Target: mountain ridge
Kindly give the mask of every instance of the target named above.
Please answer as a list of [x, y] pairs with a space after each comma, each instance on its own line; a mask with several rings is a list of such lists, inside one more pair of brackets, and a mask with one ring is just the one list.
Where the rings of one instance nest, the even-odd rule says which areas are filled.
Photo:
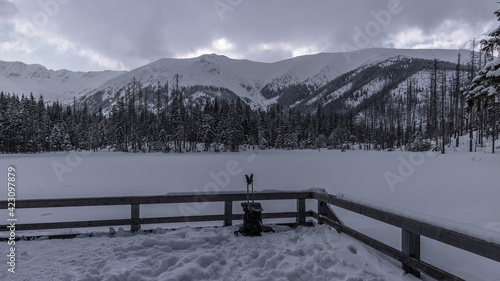
[[72, 71], [64, 69], [58, 70], [47, 69], [45, 66], [38, 64], [28, 64], [17, 61], [12, 62], [0, 61], [0, 91], [22, 95], [28, 95], [32, 93], [36, 97], [43, 95], [47, 101], [69, 101], [86, 93], [99, 86], [106, 81], [124, 73], [123, 71], [110, 71], [112, 70], [83, 72], [84, 71]]
[[[226, 92], [234, 98], [238, 97], [254, 108], [265, 108], [284, 99], [283, 94], [288, 98], [287, 106], [300, 105], [305, 110], [311, 110], [303, 101], [315, 99], [313, 95], [320, 95], [316, 91], [341, 76], [354, 71], [353, 76], [374, 65], [380, 65], [383, 70], [392, 64], [391, 60], [415, 59], [431, 60], [436, 59], [447, 62], [456, 62], [459, 53], [465, 59], [470, 51], [459, 50], [427, 49], [423, 50], [407, 49], [386, 49], [376, 48], [344, 53], [321, 53], [291, 58], [270, 63], [253, 61], [244, 59], [232, 59], [224, 55], [208, 54], [188, 59], [163, 58], [129, 71], [76, 72], [65, 70], [48, 70], [42, 65], [28, 65], [18, 62], [0, 62], [0, 91], [27, 94], [32, 92], [36, 96], [42, 94], [46, 100], [58, 100], [69, 103], [75, 97], [82, 103], [86, 103], [91, 107], [103, 106], [107, 108], [115, 104], [136, 81], [139, 88], [154, 87], [159, 84], [163, 86], [168, 83], [170, 90], [175, 86], [177, 74], [180, 88], [191, 90], [189, 94], [198, 97], [214, 97], [221, 92]], [[325, 96], [336, 96], [331, 93], [321, 93]], [[193, 90], [201, 87], [209, 90]], [[337, 95], [342, 97], [342, 90]], [[332, 88], [333, 92], [340, 90]], [[373, 80], [377, 79], [374, 73]]]

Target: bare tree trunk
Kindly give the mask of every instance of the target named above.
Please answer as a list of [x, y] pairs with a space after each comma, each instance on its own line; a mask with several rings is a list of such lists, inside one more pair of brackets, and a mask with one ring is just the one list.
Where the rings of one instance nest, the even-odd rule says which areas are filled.
[[453, 117], [454, 130], [456, 141], [456, 145], [454, 146], [458, 147], [459, 146], [459, 142], [460, 134], [458, 128], [461, 124], [459, 121], [459, 115], [460, 117], [459, 110], [460, 90], [460, 75], [461, 61], [461, 57], [459, 53], [458, 55], [458, 61], [456, 71], [455, 97], [454, 112], [454, 119]]
[[434, 68], [432, 77], [431, 82], [431, 99], [430, 110], [432, 129], [430, 139], [434, 138], [437, 146], [439, 139], [438, 131], [437, 106], [437, 59], [435, 59], [434, 62]]
[[445, 105], [446, 85], [446, 75], [447, 74], [443, 73], [442, 78], [442, 85], [441, 89], [442, 93], [441, 100], [441, 120], [442, 146], [441, 153], [444, 154], [445, 152], [445, 137], [446, 133], [445, 126]]
[[492, 152], [494, 155], [495, 151], [495, 145], [496, 129], [496, 123], [493, 127], [493, 133], [492, 148]]
[[495, 152], [495, 141], [497, 136], [498, 128], [498, 116], [499, 108], [498, 108], [499, 103], [496, 102], [494, 97], [495, 107], [495, 115], [493, 127], [493, 133], [492, 150], [493, 155]]
[[483, 113], [483, 103], [480, 101], [479, 100], [480, 107], [478, 110], [478, 133], [479, 135], [478, 142], [481, 148], [483, 147], [483, 129], [484, 121], [483, 123], [484, 118]]
[[473, 150], [473, 139], [472, 122], [472, 118], [473, 114], [472, 113], [472, 108], [471, 111], [469, 115], [470, 116], [468, 121], [469, 129], [470, 146], [470, 152], [474, 151]]

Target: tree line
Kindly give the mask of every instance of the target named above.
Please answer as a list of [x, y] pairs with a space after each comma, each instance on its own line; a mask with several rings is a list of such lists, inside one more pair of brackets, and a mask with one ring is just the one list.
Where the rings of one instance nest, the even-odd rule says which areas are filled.
[[305, 114], [292, 110], [285, 110], [278, 105], [273, 105], [267, 110], [253, 109], [239, 99], [232, 101], [209, 97], [192, 101], [184, 99], [181, 91], [177, 90], [168, 91], [168, 85], [156, 88], [156, 107], [152, 108], [142, 91], [129, 91], [105, 114], [102, 109], [93, 112], [84, 104], [80, 109], [76, 104], [64, 105], [58, 102], [46, 103], [41, 95], [38, 99], [0, 92], [0, 151], [4, 153], [31, 153], [76, 150], [95, 150], [107, 148], [114, 151], [137, 152], [171, 151], [184, 152], [201, 150], [208, 151], [238, 151], [247, 147], [264, 149], [269, 148], [288, 149], [327, 148], [340, 148], [346, 145], [348, 141], [355, 141], [350, 132], [354, 127], [353, 118], [332, 114], [326, 115], [318, 106], [318, 112]]

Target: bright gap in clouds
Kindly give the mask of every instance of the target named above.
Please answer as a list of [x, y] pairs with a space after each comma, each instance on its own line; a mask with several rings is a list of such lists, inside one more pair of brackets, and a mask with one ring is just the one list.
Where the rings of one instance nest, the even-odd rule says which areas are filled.
[[234, 47], [235, 46], [231, 43], [226, 40], [228, 39], [222, 38], [212, 42], [212, 45], [216, 50], [221, 51], [231, 51]]
[[211, 47], [205, 47], [192, 50], [188, 53], [182, 54], [177, 55], [176, 58], [189, 58], [198, 57], [205, 54], [213, 54], [213, 53], [221, 55], [225, 55], [232, 58], [239, 58], [240, 56], [237, 52], [231, 52], [235, 49], [235, 45], [229, 41], [225, 38], [220, 38], [211, 42]]
[[476, 39], [476, 43], [477, 45], [480, 39], [487, 37], [488, 33], [496, 27], [497, 23], [496, 21], [491, 21], [482, 28], [481, 34], [477, 34], [478, 27], [472, 26], [468, 23], [455, 20], [444, 20], [440, 26], [430, 32], [426, 32], [418, 27], [411, 27], [405, 30], [403, 30], [392, 36], [389, 36], [389, 42], [392, 42], [392, 46], [396, 48], [409, 49], [471, 49], [474, 38]]
[[249, 48], [252, 51], [262, 52], [271, 51], [277, 51], [284, 54], [289, 54], [291, 57], [286, 57], [281, 59], [287, 59], [293, 57], [315, 54], [326, 51], [312, 44], [307, 44], [299, 46], [294, 46], [296, 45], [291, 43], [285, 42], [269, 42], [267, 43], [260, 43], [256, 45]]
[[245, 47], [238, 46], [226, 38], [223, 37], [211, 42], [211, 46], [192, 50], [187, 53], [177, 55], [176, 58], [189, 58], [198, 57], [205, 54], [210, 54], [214, 53], [220, 55], [224, 55], [233, 59], [248, 59], [254, 54], [269, 52], [275, 52], [289, 55], [270, 61], [264, 59], [260, 60], [255, 58], [250, 60], [265, 62], [274, 62], [292, 57], [316, 54], [326, 50], [321, 49], [314, 45], [307, 45], [296, 46], [292, 43], [286, 42], [270, 42], [260, 43]]

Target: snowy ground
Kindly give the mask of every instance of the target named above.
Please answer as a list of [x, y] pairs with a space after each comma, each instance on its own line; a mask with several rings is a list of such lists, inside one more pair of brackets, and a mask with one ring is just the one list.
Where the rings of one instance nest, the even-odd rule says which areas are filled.
[[[459, 222], [470, 226], [500, 232], [500, 172], [500, 154], [493, 155], [482, 151], [474, 153], [451, 150], [447, 153], [410, 154], [406, 152], [326, 151], [266, 151], [231, 153], [151, 154], [134, 154], [103, 152], [81, 155], [62, 153], [31, 155], [3, 155], [0, 169], [7, 170], [8, 165], [14, 165], [17, 170], [18, 187], [17, 200], [24, 199], [166, 194], [172, 192], [203, 192], [204, 187], [217, 185], [220, 191], [241, 191], [245, 189], [244, 174], [255, 173], [255, 189], [303, 190], [313, 187], [325, 188], [331, 194], [341, 193], [391, 206]], [[116, 238], [107, 237], [56, 241], [21, 242], [16, 245], [20, 254], [19, 271], [29, 275], [46, 267], [46, 274], [68, 274], [68, 280], [107, 280], [81, 278], [107, 272], [107, 277], [118, 276], [137, 266], [147, 267], [149, 247], [158, 248], [168, 246], [161, 235], [176, 235], [169, 233]], [[291, 236], [313, 236], [300, 241], [331, 241], [331, 250], [325, 255], [339, 260], [338, 264], [355, 264], [355, 269], [348, 271], [337, 280], [346, 280], [351, 276], [358, 276], [362, 281], [382, 273], [387, 274], [388, 280], [400, 280], [401, 272], [397, 269], [377, 268], [373, 265], [378, 256], [355, 255], [363, 258], [350, 262], [343, 255], [350, 251], [338, 251], [351, 242], [364, 253], [366, 248], [351, 240], [345, 241], [334, 232], [319, 228], [279, 231], [277, 235], [269, 234], [258, 244], [280, 245], [271, 241], [287, 240]], [[500, 274], [500, 264], [424, 238], [422, 242], [422, 259], [469, 280], [496, 280]], [[19, 223], [74, 220], [129, 218], [130, 207], [114, 207], [17, 210]], [[396, 248], [400, 248], [400, 230], [346, 211], [334, 209], [347, 225], [372, 236]], [[204, 269], [193, 257], [190, 261], [187, 248], [175, 254], [180, 259], [187, 259], [168, 269], [164, 268], [156, 272], [168, 272], [170, 278], [191, 270], [186, 269], [194, 265], [201, 274], [207, 274], [212, 267], [222, 272], [222, 276], [229, 274], [229, 267], [211, 264]], [[329, 270], [311, 267], [313, 258], [320, 258], [318, 253], [307, 253], [300, 266], [284, 265], [276, 270], [290, 273], [294, 270], [318, 273], [318, 281], [324, 276], [313, 270]], [[178, 206], [155, 205], [141, 207], [141, 216], [178, 215], [182, 213]], [[297, 258], [293, 253], [283, 253], [287, 249], [305, 249], [299, 244], [291, 243], [270, 249], [279, 266]], [[241, 238], [232, 238], [230, 229], [206, 229], [208, 238], [224, 236], [229, 246], [238, 246]], [[136, 263], [131, 260], [120, 263], [115, 250], [121, 244], [130, 245], [131, 256], [144, 256]], [[294, 202], [264, 202], [264, 212], [295, 210]], [[93, 270], [90, 262], [64, 270], [60, 263], [66, 259], [94, 261], [104, 267]], [[214, 203], [199, 209], [199, 213], [220, 214], [223, 210], [222, 204]], [[83, 246], [102, 251], [95, 255], [90, 251], [71, 257], [72, 248]], [[241, 276], [250, 278], [254, 272], [271, 273], [253, 265], [249, 270], [239, 270]], [[200, 231], [183, 229], [187, 236], [200, 237]], [[201, 245], [194, 239], [192, 243], [195, 248], [211, 247], [211, 242]], [[162, 267], [160, 262], [150, 260], [152, 269]], [[6, 270], [6, 264], [1, 262], [0, 279]], [[7, 200], [7, 191], [0, 193], [0, 200]], [[236, 264], [231, 258], [225, 257], [227, 265]], [[0, 173], [0, 182], [6, 182], [5, 173]], [[0, 217], [6, 218], [6, 210], [1, 210]], [[113, 254], [105, 252], [114, 245]], [[143, 245], [146, 240], [153, 243], [147, 247]], [[229, 176], [228, 164], [234, 169]], [[234, 213], [240, 210], [235, 202]], [[366, 258], [369, 269], [363, 267]], [[39, 262], [43, 256], [46, 260], [43, 264]], [[271, 280], [280, 280], [264, 274]], [[203, 256], [201, 252], [192, 257]], [[56, 255], [58, 259], [47, 259]], [[259, 257], [266, 253], [263, 249]]]
[[250, 280], [254, 281], [263, 280], [363, 280], [382, 281], [417, 280], [381, 257], [373, 250], [324, 226], [318, 226], [314, 228], [300, 227], [296, 229], [275, 225], [276, 233], [266, 233], [261, 237], [236, 237], [233, 233], [237, 227], [195, 229], [186, 227], [173, 231], [160, 231], [154, 234], [115, 237], [79, 238], [69, 240], [25, 241], [21, 246], [19, 269], [15, 279], [8, 279], [8, 272], [4, 271], [0, 273], [0, 280], [76, 280], [83, 281], [106, 280], [134, 281], [151, 280]]

